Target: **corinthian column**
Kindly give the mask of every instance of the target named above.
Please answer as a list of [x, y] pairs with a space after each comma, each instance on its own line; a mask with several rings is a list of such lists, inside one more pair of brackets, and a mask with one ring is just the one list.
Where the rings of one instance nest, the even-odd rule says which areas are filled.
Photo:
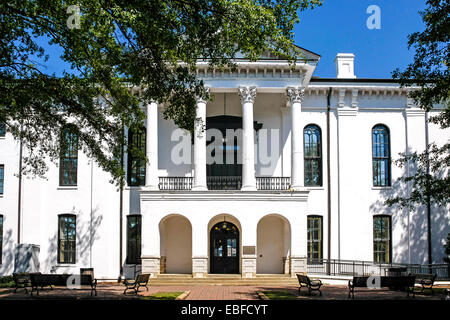
[[255, 164], [254, 149], [254, 136], [253, 113], [253, 106], [256, 95], [256, 86], [246, 86], [248, 87], [241, 86], [239, 89], [239, 93], [242, 105], [243, 129], [242, 152], [242, 186], [241, 190], [246, 191], [252, 191], [256, 190]]
[[[194, 126], [194, 183], [192, 190], [198, 191], [202, 191], [207, 190], [206, 162], [206, 105], [207, 101], [199, 96], [197, 99], [196, 114], [196, 118]], [[209, 87], [204, 89], [209, 93]]]
[[303, 165], [303, 129], [301, 125], [301, 104], [303, 100], [305, 91], [305, 87], [287, 87], [287, 94], [290, 100], [292, 125], [291, 132], [291, 148], [292, 152], [291, 159], [291, 189], [296, 190], [302, 190], [304, 187], [304, 172], [302, 167]]

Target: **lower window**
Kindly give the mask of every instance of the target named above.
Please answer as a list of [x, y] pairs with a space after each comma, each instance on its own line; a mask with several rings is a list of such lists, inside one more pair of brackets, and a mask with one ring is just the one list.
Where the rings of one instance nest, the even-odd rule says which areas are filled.
[[391, 216], [373, 216], [373, 240], [374, 262], [381, 263], [391, 263]]
[[58, 220], [58, 263], [76, 264], [76, 215], [59, 215]]
[[323, 259], [322, 252], [322, 216], [308, 216], [307, 221], [307, 238], [308, 246], [307, 251], [308, 263], [321, 263], [322, 257]]

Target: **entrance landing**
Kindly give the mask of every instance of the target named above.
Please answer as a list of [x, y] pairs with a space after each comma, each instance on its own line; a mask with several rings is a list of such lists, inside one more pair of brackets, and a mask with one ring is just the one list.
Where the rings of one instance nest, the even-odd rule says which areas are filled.
[[153, 285], [163, 286], [168, 285], [214, 285], [237, 286], [254, 286], [291, 285], [298, 285], [298, 282], [296, 278], [291, 278], [290, 275], [280, 274], [257, 275], [256, 278], [242, 278], [241, 274], [209, 274], [204, 278], [194, 278], [189, 274], [161, 274], [156, 278], [151, 279], [150, 282]]

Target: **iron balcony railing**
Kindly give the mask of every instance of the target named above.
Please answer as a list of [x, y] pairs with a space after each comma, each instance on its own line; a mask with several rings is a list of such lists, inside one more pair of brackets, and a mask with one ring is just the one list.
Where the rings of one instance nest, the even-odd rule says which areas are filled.
[[[207, 184], [208, 190], [240, 190], [242, 185], [242, 176], [207, 176]], [[290, 177], [256, 177], [256, 186], [257, 190], [289, 190], [291, 181]], [[159, 177], [159, 190], [191, 190], [193, 186], [193, 177]]]
[[385, 263], [379, 263], [367, 261], [339, 260], [330, 260], [324, 259], [322, 260], [308, 260], [307, 268], [307, 272], [311, 274], [317, 274], [337, 276], [368, 276], [372, 275], [381, 276], [393, 275], [422, 274], [436, 274], [436, 280], [450, 280], [450, 264], [444, 264], [423, 265], [411, 264]]
[[242, 185], [242, 177], [240, 176], [208, 176], [207, 179], [207, 184], [208, 190], [240, 190]]

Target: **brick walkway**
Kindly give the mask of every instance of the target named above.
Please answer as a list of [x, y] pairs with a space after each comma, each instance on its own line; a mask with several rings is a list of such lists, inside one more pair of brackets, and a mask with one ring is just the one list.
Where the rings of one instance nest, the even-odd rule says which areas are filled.
[[[288, 291], [298, 296], [300, 300], [347, 300], [348, 288], [344, 285], [325, 285], [322, 287], [323, 297], [316, 294], [308, 296], [305, 288], [299, 295], [297, 286], [223, 286], [219, 285], [191, 286], [187, 285], [173, 286], [153, 286], [149, 285], [149, 291], [141, 291], [138, 296], [128, 294], [127, 296], [123, 295], [124, 287], [115, 283], [100, 283], [97, 289], [98, 293], [97, 297], [90, 298], [90, 290], [71, 290], [60, 288], [41, 290], [39, 296], [26, 294], [21, 290], [15, 294], [13, 289], [0, 289], [0, 299], [139, 299], [143, 296], [147, 296], [159, 292], [178, 292], [191, 291], [186, 300], [258, 300], [257, 291], [266, 291], [279, 290]], [[369, 291], [365, 290], [365, 292], [355, 292], [355, 299], [360, 300], [402, 300], [407, 299], [405, 292], [374, 290], [376, 291]], [[439, 300], [442, 296], [438, 293], [433, 296], [429, 294], [416, 294], [416, 299], [424, 300]]]

